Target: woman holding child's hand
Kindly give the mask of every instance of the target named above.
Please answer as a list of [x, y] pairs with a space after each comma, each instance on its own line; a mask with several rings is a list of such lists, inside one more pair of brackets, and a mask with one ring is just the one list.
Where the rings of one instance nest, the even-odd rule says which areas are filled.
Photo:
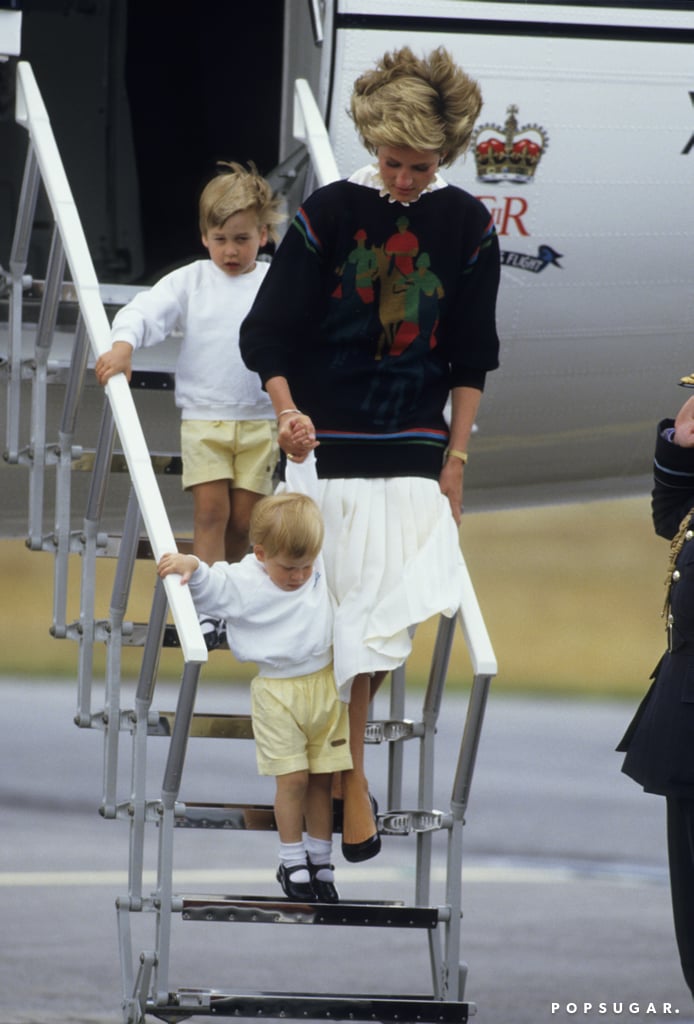
[[[355, 82], [350, 110], [359, 135], [375, 162], [319, 190], [303, 202], [279, 248], [239, 336], [245, 364], [259, 374], [278, 418], [280, 445], [290, 460], [300, 461], [317, 445], [318, 498], [326, 525], [324, 556], [327, 580], [337, 602], [334, 639], [335, 675], [342, 699], [349, 700], [353, 770], [341, 773], [344, 800], [343, 855], [350, 861], [367, 860], [381, 849], [364, 771], [364, 735], [369, 701], [387, 672], [403, 664], [411, 649], [410, 627], [440, 613], [456, 614], [463, 578], [458, 534], [467, 448], [487, 373], [498, 365], [495, 305], [499, 276], [499, 246], [489, 211], [472, 195], [447, 183], [440, 172], [467, 148], [482, 103], [479, 88], [441, 47], [420, 60], [406, 47], [387, 55]], [[443, 413], [450, 397], [450, 423]]]
[[[315, 434], [315, 429], [310, 417], [292, 408], [281, 410], [278, 416], [278, 443], [289, 459], [299, 462], [303, 462], [309, 453], [318, 445]], [[273, 394], [269, 386], [268, 393]]]

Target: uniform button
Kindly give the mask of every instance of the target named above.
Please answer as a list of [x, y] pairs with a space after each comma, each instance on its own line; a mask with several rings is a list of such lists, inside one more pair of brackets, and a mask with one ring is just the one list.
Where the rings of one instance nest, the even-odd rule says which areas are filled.
[[681, 575], [679, 570], [674, 570], [672, 574], [672, 580], [673, 582], [677, 582], [680, 578]]

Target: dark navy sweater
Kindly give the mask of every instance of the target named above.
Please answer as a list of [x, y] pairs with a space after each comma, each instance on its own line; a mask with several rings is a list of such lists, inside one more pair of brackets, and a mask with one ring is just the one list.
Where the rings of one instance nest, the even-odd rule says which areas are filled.
[[241, 353], [248, 367], [259, 373], [264, 384], [272, 376], [286, 376], [297, 407], [312, 417], [319, 438], [318, 471], [321, 477], [423, 476], [438, 479], [449, 432], [442, 412], [451, 389], [463, 385], [483, 390], [486, 372], [498, 367], [498, 340], [495, 323], [495, 307], [499, 276], [498, 240], [489, 213], [481, 202], [453, 185], [424, 194], [414, 204], [391, 203], [375, 189], [342, 180], [318, 190], [301, 206], [276, 254], [240, 333]]

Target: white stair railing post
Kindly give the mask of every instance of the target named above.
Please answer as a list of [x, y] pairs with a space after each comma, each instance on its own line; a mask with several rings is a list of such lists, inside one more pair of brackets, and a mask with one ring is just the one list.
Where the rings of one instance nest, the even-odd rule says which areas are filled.
[[42, 550], [44, 546], [44, 490], [46, 467], [49, 461], [55, 463], [55, 453], [50, 461], [47, 448], [46, 425], [48, 371], [48, 357], [57, 319], [60, 292], [64, 274], [65, 258], [59, 233], [54, 229], [47, 266], [45, 288], [42, 299], [34, 349], [34, 366], [32, 382], [31, 425], [31, 435], [29, 457], [29, 510], [28, 545], [31, 550]]
[[92, 726], [92, 698], [94, 651], [96, 636], [95, 606], [96, 600], [96, 569], [99, 540], [99, 527], [104, 507], [113, 446], [115, 435], [115, 426], [109, 403], [104, 401], [101, 420], [83, 526], [81, 561], [80, 612], [78, 628], [79, 634], [79, 661], [77, 710], [74, 722], [84, 729]]

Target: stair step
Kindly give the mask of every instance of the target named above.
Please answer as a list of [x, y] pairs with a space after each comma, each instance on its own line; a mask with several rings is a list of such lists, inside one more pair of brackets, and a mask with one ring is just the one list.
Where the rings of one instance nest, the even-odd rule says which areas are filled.
[[[175, 804], [175, 826], [181, 828], [196, 828], [265, 831], [277, 831], [273, 805], [266, 805], [235, 803], [198, 803], [180, 802]], [[335, 812], [333, 824], [333, 833], [341, 833], [342, 824], [340, 812]]]
[[147, 1001], [146, 1012], [167, 1021], [183, 1020], [187, 1016], [222, 1016], [246, 1018], [277, 1019], [375, 1021], [397, 1024], [405, 1022], [439, 1022], [443, 1024], [460, 1024], [476, 1013], [475, 1003], [437, 1000], [433, 996], [417, 995], [361, 995], [281, 993], [266, 992], [237, 994], [227, 994], [217, 990], [181, 989], [171, 995], [171, 1003], [163, 1005]]
[[[96, 557], [114, 559], [118, 557], [121, 549], [122, 541], [122, 534], [101, 534], [98, 539], [96, 550]], [[136, 556], [137, 560], [154, 560], [154, 553], [149, 539], [142, 536], [138, 542]], [[175, 538], [177, 550], [182, 554], [188, 554], [193, 552], [193, 540], [189, 537]], [[75, 550], [81, 551], [83, 542], [83, 531], [74, 531], [73, 535], [77, 538], [78, 545]], [[46, 550], [55, 550], [55, 542], [51, 536], [52, 547], [48, 545]]]
[[[146, 643], [149, 627], [148, 622], [125, 622], [123, 628], [120, 641], [124, 647], [143, 647]], [[179, 649], [181, 645], [176, 626], [172, 623], [165, 625], [162, 647]], [[108, 639], [110, 629], [108, 620], [97, 620], [95, 624], [96, 638], [104, 641]], [[68, 625], [66, 636], [79, 641], [81, 637], [81, 627], [79, 621]], [[115, 557], [114, 547], [102, 549], [101, 557]], [[221, 644], [208, 653], [213, 654], [217, 651], [228, 650], [228, 644]]]
[[[166, 624], [162, 646], [164, 647], [177, 648], [181, 647], [180, 642], [176, 627], [173, 623]], [[228, 644], [225, 642], [212, 649], [210, 653], [214, 654], [215, 651], [224, 650], [228, 650]]]
[[180, 896], [182, 920], [189, 921], [244, 923], [300, 924], [436, 929], [442, 913], [438, 907], [405, 906], [401, 901], [346, 901], [335, 904], [325, 903], [296, 902], [288, 899], [257, 896], [230, 896], [201, 894]]
[[277, 831], [273, 807], [269, 805], [194, 803], [177, 803], [175, 807], [175, 826], [181, 828], [196, 828], [265, 831]]
[[[249, 715], [231, 715], [217, 714], [213, 715], [195, 714], [193, 720], [190, 736], [204, 736], [224, 738], [241, 738], [252, 739], [253, 735]], [[400, 721], [390, 721], [385, 722], [371, 721], [367, 723], [365, 733], [365, 742], [380, 742], [384, 737], [389, 740], [397, 738], [406, 739], [420, 734], [419, 725], [408, 720]], [[175, 718], [175, 712], [161, 712], [159, 725], [150, 730], [150, 734], [170, 736]], [[168, 624], [165, 631], [164, 646], [180, 646], [174, 624]], [[146, 624], [133, 624], [133, 635], [147, 629]], [[382, 739], [374, 739], [378, 735]]]
[[[277, 831], [273, 807], [269, 805], [234, 803], [180, 802], [175, 804], [175, 826], [181, 828], [195, 828], [266, 831]], [[411, 834], [439, 831], [452, 828], [453, 815], [434, 809], [393, 809], [378, 813], [375, 820], [380, 834], [394, 836], [406, 836]], [[333, 833], [342, 833], [342, 818], [341, 809], [334, 812]], [[207, 736], [211, 733], [191, 731], [190, 735]], [[230, 732], [236, 738], [253, 738]], [[169, 735], [166, 731], [157, 735]], [[166, 716], [160, 716], [160, 721]]]
[[[156, 474], [176, 476], [182, 476], [182, 459], [179, 453], [165, 452], [151, 452], [150, 456], [152, 468]], [[71, 469], [75, 472], [93, 472], [96, 456], [95, 450], [82, 448], [79, 453], [71, 462]], [[110, 468], [110, 473], [128, 473], [129, 471], [124, 453], [114, 451], [111, 457]]]
[[[188, 735], [193, 738], [253, 739], [251, 716], [247, 714], [216, 714], [194, 713]], [[161, 711], [159, 715], [158, 723], [148, 728], [148, 735], [168, 737], [172, 735], [176, 715], [175, 711]]]
[[[154, 560], [155, 556], [149, 538], [143, 537], [139, 539], [136, 558], [139, 560]], [[178, 552], [182, 554], [189, 554], [193, 553], [193, 539], [189, 537], [181, 538], [176, 537], [175, 540]]]
[[156, 370], [152, 370], [134, 369], [131, 376], [130, 385], [131, 390], [167, 390], [173, 392], [175, 388], [175, 375], [171, 372]]

